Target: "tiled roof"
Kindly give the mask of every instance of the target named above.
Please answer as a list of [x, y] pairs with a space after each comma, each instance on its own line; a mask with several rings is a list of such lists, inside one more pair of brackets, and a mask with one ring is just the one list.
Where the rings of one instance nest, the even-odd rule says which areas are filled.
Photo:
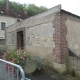
[[14, 17], [24, 19], [28, 18], [28, 14], [27, 16], [24, 12], [20, 12], [13, 10], [7, 10], [1, 7], [0, 8], [0, 15], [4, 15]]

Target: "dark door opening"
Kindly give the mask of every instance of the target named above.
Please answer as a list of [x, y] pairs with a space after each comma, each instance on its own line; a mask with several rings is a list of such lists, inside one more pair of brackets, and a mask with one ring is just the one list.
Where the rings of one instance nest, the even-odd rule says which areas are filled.
[[23, 35], [23, 31], [19, 31], [18, 33], [17, 31], [17, 46], [18, 50], [19, 48], [23, 49], [24, 47], [24, 42]]

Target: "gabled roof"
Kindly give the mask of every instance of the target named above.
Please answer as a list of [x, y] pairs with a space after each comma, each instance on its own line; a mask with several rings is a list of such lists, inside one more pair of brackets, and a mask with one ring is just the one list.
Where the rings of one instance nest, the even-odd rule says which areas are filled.
[[3, 15], [4, 17], [4, 15], [13, 17], [18, 18], [24, 19], [28, 18], [28, 14], [27, 16], [24, 12], [20, 12], [13, 10], [6, 10], [5, 8], [1, 7], [0, 8], [0, 15]]

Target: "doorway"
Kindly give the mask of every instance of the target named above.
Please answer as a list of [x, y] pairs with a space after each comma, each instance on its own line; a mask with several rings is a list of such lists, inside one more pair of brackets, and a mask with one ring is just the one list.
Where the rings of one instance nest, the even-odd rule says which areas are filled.
[[23, 49], [24, 47], [24, 40], [23, 35], [23, 31], [19, 31], [18, 33], [17, 31], [17, 48], [20, 49], [18, 48]]

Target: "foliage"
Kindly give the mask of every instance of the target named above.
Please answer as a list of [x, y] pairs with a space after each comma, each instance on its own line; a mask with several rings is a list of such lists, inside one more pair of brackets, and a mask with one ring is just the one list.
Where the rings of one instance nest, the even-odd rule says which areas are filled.
[[0, 45], [0, 58], [2, 58], [3, 53], [6, 51], [5, 46]]
[[[34, 4], [30, 4], [26, 5], [27, 4], [22, 4], [15, 2], [13, 2], [9, 1], [9, 3], [10, 9], [22, 12], [25, 10], [28, 12], [28, 16], [32, 16], [44, 11], [48, 9], [47, 8], [43, 6], [41, 6], [39, 7]], [[0, 7], [2, 7], [6, 8], [6, 4], [7, 0], [0, 0]]]
[[25, 73], [28, 74], [33, 73], [36, 69], [40, 70], [45, 67], [45, 65], [43, 61], [44, 60], [42, 60], [37, 56], [32, 56], [28, 55], [26, 59], [26, 64], [24, 68]]
[[22, 12], [23, 12], [23, 4], [18, 3], [14, 2], [10, 2], [10, 8], [17, 11]]
[[6, 4], [7, 0], [0, 0], [0, 6], [2, 7], [6, 7]]
[[27, 10], [29, 16], [32, 16], [42, 12], [46, 10], [47, 10], [47, 8], [43, 6], [41, 6], [39, 7], [34, 4], [28, 4], [30, 5], [26, 5], [28, 6], [24, 9]]
[[[18, 2], [13, 2], [9, 1], [9, 5], [10, 9], [18, 11], [23, 12], [23, 5], [25, 4], [16, 3]], [[6, 8], [6, 6], [7, 0], [0, 0], [0, 7], [2, 7]]]
[[18, 49], [20, 50], [13, 50], [5, 52], [4, 51], [3, 58], [3, 59], [11, 62], [19, 65], [23, 67], [24, 69], [27, 63], [27, 65], [30, 65], [31, 63], [36, 64], [36, 68], [40, 69], [41, 68], [43, 67], [44, 63], [40, 58], [36, 56], [32, 56], [30, 53], [25, 50]]
[[25, 59], [27, 55], [25, 51], [23, 50], [14, 50], [10, 51], [4, 52], [3, 57], [3, 59], [14, 63], [17, 64], [18, 64], [22, 66], [26, 63], [24, 63], [25, 61]]

